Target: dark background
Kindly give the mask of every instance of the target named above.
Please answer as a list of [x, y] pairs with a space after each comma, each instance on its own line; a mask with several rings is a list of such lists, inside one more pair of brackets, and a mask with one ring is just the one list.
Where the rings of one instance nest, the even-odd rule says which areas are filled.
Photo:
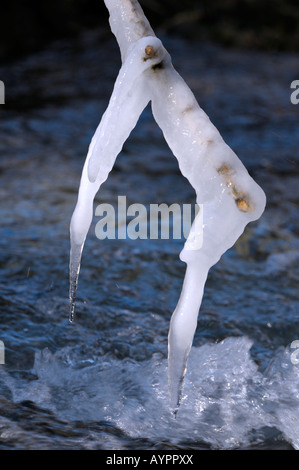
[[[188, 38], [215, 41], [227, 46], [271, 50], [280, 50], [299, 51], [299, 9], [297, 0], [245, 0], [241, 1], [233, 0], [186, 0], [182, 2], [175, 0], [141, 0], [141, 4], [154, 29], [161, 28], [165, 30], [170, 34], [174, 32]], [[7, 61], [39, 49], [51, 41], [65, 37], [75, 36], [85, 29], [101, 28], [109, 32], [108, 13], [103, 1], [99, 0], [56, 0], [37, 2], [30, 0], [13, 0], [1, 2], [0, 61]]]

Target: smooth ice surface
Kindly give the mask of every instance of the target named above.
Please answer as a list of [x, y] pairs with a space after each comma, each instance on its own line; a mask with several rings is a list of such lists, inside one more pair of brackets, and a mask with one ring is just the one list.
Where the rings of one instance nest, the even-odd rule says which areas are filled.
[[180, 170], [196, 191], [196, 203], [204, 205], [203, 231], [203, 244], [199, 250], [188, 249], [188, 242], [179, 256], [187, 265], [181, 296], [171, 319], [169, 334], [168, 372], [171, 410], [175, 410], [180, 404], [183, 382], [188, 358], [197, 324], [197, 318], [209, 270], [236, 241], [248, 223], [259, 218], [265, 208], [265, 195], [261, 188], [256, 184], [235, 154], [223, 140], [218, 131], [196, 101], [194, 95], [172, 65], [170, 56], [152, 31], [137, 2], [130, 0], [105, 0], [110, 13], [110, 23], [120, 46], [123, 64], [117, 79], [109, 105], [92, 140], [82, 174], [77, 205], [72, 218], [71, 226], [70, 295], [72, 320], [74, 312], [74, 303], [83, 246], [92, 218], [93, 199], [101, 184], [105, 181], [124, 142], [131, 132], [147, 102], [151, 99], [154, 118], [162, 130], [167, 143], [178, 160]]
[[[88, 177], [91, 182], [95, 182], [99, 174], [111, 169], [117, 156], [120, 152], [123, 144], [136, 124], [140, 115], [150, 98], [144, 86], [139, 87], [140, 76], [147, 69], [154, 66], [162, 61], [165, 55], [165, 51], [160, 40], [154, 37], [146, 37], [138, 40], [121, 68], [115, 83], [114, 89], [108, 107], [92, 140], [87, 157], [88, 165]], [[153, 57], [150, 55], [154, 51]]]

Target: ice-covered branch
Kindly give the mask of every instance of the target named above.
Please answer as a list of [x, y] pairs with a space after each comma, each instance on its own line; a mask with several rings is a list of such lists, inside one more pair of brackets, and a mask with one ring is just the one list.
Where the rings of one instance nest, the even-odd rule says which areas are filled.
[[141, 38], [151, 36], [155, 36], [155, 34], [146, 18], [140, 5], [137, 0], [104, 0], [105, 4], [108, 9], [110, 14], [109, 21], [111, 29], [116, 38], [120, 48], [122, 63], [124, 63], [134, 44]]
[[94, 196], [108, 176], [117, 156], [147, 103], [151, 101], [154, 118], [160, 127], [169, 146], [178, 161], [181, 172], [189, 181], [195, 190], [198, 204], [204, 204], [203, 227], [203, 242], [200, 249], [191, 249], [187, 241], [179, 257], [188, 265], [180, 298], [171, 319], [169, 334], [168, 365], [170, 404], [172, 410], [176, 410], [179, 405], [188, 356], [193, 340], [206, 280], [210, 267], [218, 261], [224, 252], [234, 244], [248, 223], [259, 218], [265, 208], [265, 194], [249, 175], [246, 169], [236, 155], [223, 140], [218, 131], [198, 104], [192, 92], [174, 68], [168, 53], [156, 37], [136, 0], [104, 0], [110, 15], [110, 24], [120, 46], [123, 64], [118, 75], [109, 105], [92, 140], [83, 170], [77, 204], [71, 222], [70, 298], [71, 306], [71, 319], [73, 319], [75, 295], [83, 246], [92, 218], [92, 208]]
[[130, 52], [121, 68], [115, 83], [114, 89], [108, 106], [92, 139], [82, 173], [77, 204], [72, 217], [70, 230], [71, 234], [70, 279], [70, 302], [71, 306], [70, 319], [74, 319], [75, 300], [82, 252], [86, 237], [92, 220], [93, 200], [101, 185], [106, 180], [125, 141], [136, 124], [141, 113], [150, 100], [150, 95], [142, 75], [145, 70], [156, 65], [163, 60], [166, 51], [163, 47], [161, 41], [154, 36], [142, 38], [131, 44]]

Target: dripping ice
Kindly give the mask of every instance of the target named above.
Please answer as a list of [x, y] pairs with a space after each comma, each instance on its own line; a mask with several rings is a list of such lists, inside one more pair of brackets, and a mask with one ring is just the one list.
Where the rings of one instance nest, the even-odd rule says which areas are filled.
[[248, 223], [259, 218], [264, 211], [266, 199], [263, 191], [250, 176], [242, 163], [226, 143], [197, 102], [193, 94], [179, 74], [175, 71], [169, 54], [150, 26], [137, 0], [104, 0], [110, 14], [110, 25], [120, 47], [122, 63], [109, 104], [91, 142], [82, 173], [77, 203], [71, 221], [70, 288], [70, 320], [74, 320], [75, 299], [83, 247], [93, 216], [93, 201], [102, 184], [106, 180], [125, 141], [129, 136], [145, 106], [151, 101], [153, 115], [177, 161], [181, 172], [188, 180], [196, 192], [196, 203], [204, 205], [203, 224], [203, 243], [201, 249], [193, 250], [189, 237], [194, 235], [196, 220], [180, 256], [187, 266], [181, 294], [177, 305], [171, 317], [168, 340], [168, 374], [170, 409], [176, 413], [180, 403], [187, 362], [197, 324], [197, 319], [209, 270], [236, 241]]

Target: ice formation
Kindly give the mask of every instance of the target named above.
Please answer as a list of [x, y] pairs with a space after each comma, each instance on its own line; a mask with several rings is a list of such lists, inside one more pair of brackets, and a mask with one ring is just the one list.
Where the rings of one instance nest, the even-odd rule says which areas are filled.
[[71, 220], [70, 299], [71, 308], [70, 319], [74, 319], [75, 298], [83, 247], [92, 219], [94, 197], [111, 170], [116, 158], [146, 105], [151, 101], [154, 118], [160, 127], [169, 146], [178, 161], [180, 170], [196, 191], [196, 203], [204, 205], [203, 224], [203, 242], [200, 249], [193, 249], [189, 237], [194, 236], [194, 226], [179, 257], [187, 266], [182, 291], [170, 323], [168, 349], [168, 372], [170, 407], [174, 412], [178, 409], [188, 357], [192, 344], [206, 280], [209, 270], [236, 241], [248, 223], [259, 218], [264, 210], [266, 199], [263, 191], [250, 176], [238, 157], [223, 140], [218, 131], [198, 104], [193, 94], [179, 74], [174, 69], [170, 56], [152, 30], [137, 0], [104, 0], [110, 14], [110, 26], [120, 46], [122, 65], [107, 109], [92, 139], [82, 173], [77, 204]]

